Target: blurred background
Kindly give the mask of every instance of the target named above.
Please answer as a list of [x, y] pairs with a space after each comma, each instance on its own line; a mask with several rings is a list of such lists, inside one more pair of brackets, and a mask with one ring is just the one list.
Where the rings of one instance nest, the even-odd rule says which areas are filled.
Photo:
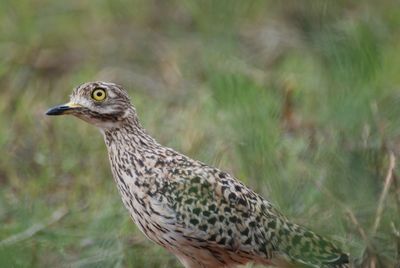
[[87, 81], [100, 80], [116, 82], [128, 89], [144, 126], [161, 143], [202, 161], [232, 173], [249, 186], [271, 200], [292, 220], [331, 238], [354, 257], [360, 267], [400, 267], [400, 180], [395, 163], [400, 147], [400, 9], [397, 1], [301, 1], [161, 0], [139, 1], [106, 0], [92, 1], [0, 1], [0, 267], [181, 267], [176, 259], [161, 248], [148, 241], [136, 228], [122, 204], [110, 172], [105, 145], [97, 129], [71, 117], [48, 118], [43, 114], [51, 106], [66, 102], [73, 87]]

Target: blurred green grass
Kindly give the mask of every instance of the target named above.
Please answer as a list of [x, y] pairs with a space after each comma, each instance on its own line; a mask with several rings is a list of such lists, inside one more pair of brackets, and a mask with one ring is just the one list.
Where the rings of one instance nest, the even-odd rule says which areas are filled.
[[[399, 152], [400, 116], [400, 75], [399, 33], [400, 12], [396, 2], [301, 1], [277, 3], [273, 1], [160, 1], [76, 1], [68, 2], [43, 0], [31, 1], [0, 1], [0, 223], [0, 242], [49, 219], [61, 208], [68, 208], [65, 216], [23, 240], [0, 247], [0, 267], [181, 267], [174, 257], [145, 239], [135, 228], [121, 202], [112, 179], [102, 138], [96, 129], [70, 117], [50, 119], [43, 115], [48, 107], [67, 101], [72, 88], [80, 83], [99, 79], [117, 82], [128, 88], [144, 126], [162, 143], [203, 161], [231, 172], [251, 187], [270, 199], [290, 218], [334, 239], [360, 261], [364, 258], [364, 268], [376, 257], [379, 267], [398, 267], [400, 238], [394, 235], [392, 226], [400, 228], [399, 188], [393, 186], [386, 199], [381, 223], [376, 233], [372, 230], [379, 198], [388, 167], [388, 151]], [[350, 220], [345, 210], [334, 200], [339, 200], [356, 215], [359, 227]], [[368, 241], [360, 235], [360, 227], [367, 233]], [[367, 242], [373, 245], [365, 253]]]

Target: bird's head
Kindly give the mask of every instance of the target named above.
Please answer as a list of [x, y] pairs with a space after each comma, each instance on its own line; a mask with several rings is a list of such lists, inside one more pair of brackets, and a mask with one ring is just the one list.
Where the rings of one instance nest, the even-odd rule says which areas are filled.
[[104, 129], [108, 129], [118, 127], [129, 117], [135, 117], [135, 110], [131, 104], [127, 92], [121, 87], [115, 84], [97, 81], [99, 82], [93, 82], [85, 83], [75, 88], [70, 97], [70, 102], [56, 106], [48, 110], [46, 114], [51, 116], [58, 115], [70, 114], [98, 127]]

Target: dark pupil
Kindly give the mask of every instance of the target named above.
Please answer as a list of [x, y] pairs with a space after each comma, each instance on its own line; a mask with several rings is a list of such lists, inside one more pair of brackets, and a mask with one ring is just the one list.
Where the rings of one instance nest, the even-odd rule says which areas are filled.
[[99, 97], [100, 97], [104, 94], [100, 91], [95, 94]]

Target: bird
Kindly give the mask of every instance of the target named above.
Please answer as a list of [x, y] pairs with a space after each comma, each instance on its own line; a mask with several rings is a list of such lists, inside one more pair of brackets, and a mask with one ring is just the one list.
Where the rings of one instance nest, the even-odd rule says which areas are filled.
[[293, 267], [310, 267], [341, 268], [349, 267], [349, 256], [332, 242], [308, 229], [289, 220], [269, 201], [246, 186], [239, 180], [229, 173], [196, 160], [160, 144], [144, 129], [139, 121], [137, 113], [126, 90], [122, 86], [109, 82], [97, 81], [82, 84], [76, 87], [71, 94], [69, 102], [49, 109], [46, 114], [51, 116], [62, 115], [72, 115], [97, 127], [103, 135], [107, 150], [112, 173], [123, 203], [134, 222], [147, 238], [158, 244], [177, 257], [185, 268], [232, 267], [249, 263], [282, 267], [289, 264]]

